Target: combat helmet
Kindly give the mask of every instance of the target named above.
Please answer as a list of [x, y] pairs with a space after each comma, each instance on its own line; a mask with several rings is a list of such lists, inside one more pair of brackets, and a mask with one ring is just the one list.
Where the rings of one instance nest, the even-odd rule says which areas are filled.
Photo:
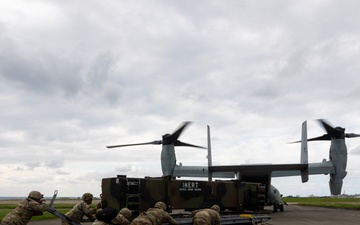
[[82, 200], [86, 202], [91, 202], [93, 198], [93, 195], [90, 193], [84, 193], [82, 196]]
[[43, 194], [42, 194], [38, 191], [31, 191], [28, 196], [28, 198], [38, 201], [42, 199], [43, 198]]
[[127, 219], [130, 220], [132, 216], [132, 212], [127, 208], [123, 208], [118, 212], [121, 214]]
[[218, 212], [219, 214], [220, 210], [220, 207], [217, 205], [215, 204], [210, 208]]
[[165, 211], [167, 207], [165, 203], [160, 201], [158, 202], [154, 205], [154, 208], [159, 208], [164, 210]]

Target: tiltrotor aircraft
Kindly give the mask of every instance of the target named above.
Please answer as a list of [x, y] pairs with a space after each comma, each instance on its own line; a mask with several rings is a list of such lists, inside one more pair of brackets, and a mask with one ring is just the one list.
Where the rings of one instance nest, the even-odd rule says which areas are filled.
[[[318, 174], [330, 174], [330, 182], [329, 180], [330, 191], [332, 195], [340, 195], [344, 177], [346, 176], [347, 150], [345, 143], [345, 137], [360, 137], [360, 134], [345, 133], [345, 129], [340, 127], [333, 127], [323, 120], [318, 120], [325, 129], [327, 133], [319, 137], [307, 139], [307, 121], [303, 122], [302, 127], [301, 143], [301, 158], [299, 164], [258, 164], [254, 165], [250, 164], [232, 165], [212, 165], [210, 131], [210, 126], [207, 127], [208, 151], [208, 166], [184, 166], [176, 164], [175, 146], [182, 146], [200, 148], [206, 148], [182, 142], [177, 140], [183, 131], [191, 122], [186, 122], [172, 134], [166, 134], [162, 136], [162, 140], [158, 140], [150, 142], [131, 144], [107, 146], [107, 148], [112, 148], [139, 145], [162, 145], [161, 162], [163, 177], [169, 177], [174, 179], [177, 177], [207, 177], [210, 182], [214, 178], [236, 178], [248, 182], [258, 182], [266, 185], [267, 201], [267, 205], [273, 206], [275, 211], [279, 210], [283, 212], [284, 208], [280, 193], [271, 183], [271, 177], [296, 176], [300, 175], [303, 182], [308, 182], [309, 175]], [[329, 140], [331, 141], [329, 161], [325, 159], [321, 162], [317, 163], [308, 163], [308, 150], [307, 141]]]

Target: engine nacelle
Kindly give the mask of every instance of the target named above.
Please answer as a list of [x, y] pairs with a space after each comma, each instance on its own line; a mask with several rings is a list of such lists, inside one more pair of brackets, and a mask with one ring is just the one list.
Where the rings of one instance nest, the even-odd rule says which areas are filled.
[[330, 179], [329, 183], [330, 191], [332, 195], [340, 195], [341, 193], [342, 188], [343, 180], [347, 174], [346, 170], [347, 162], [347, 148], [345, 143], [345, 139], [333, 139], [331, 140], [330, 153], [330, 160], [333, 164], [335, 173], [331, 174], [330, 175]]

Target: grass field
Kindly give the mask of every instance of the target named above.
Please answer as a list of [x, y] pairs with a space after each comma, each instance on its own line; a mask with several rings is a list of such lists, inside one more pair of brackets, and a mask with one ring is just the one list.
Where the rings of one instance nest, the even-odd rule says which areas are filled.
[[[82, 200], [76, 199], [58, 199], [60, 200], [56, 200], [54, 204], [54, 208], [61, 213], [64, 214], [73, 208], [74, 205], [81, 201]], [[0, 200], [0, 222], [5, 215], [17, 206], [17, 204], [22, 200]], [[45, 213], [41, 216], [36, 216], [31, 219], [32, 220], [46, 220], [59, 218], [48, 212], [43, 212]], [[98, 202], [100, 202], [100, 200], [93, 200], [91, 207], [95, 207]], [[45, 202], [49, 203], [49, 199]]]
[[312, 198], [283, 198], [283, 201], [289, 203], [295, 203], [299, 205], [308, 206], [316, 206], [321, 207], [336, 208], [349, 209], [360, 210], [360, 198], [321, 198], [316, 197]]

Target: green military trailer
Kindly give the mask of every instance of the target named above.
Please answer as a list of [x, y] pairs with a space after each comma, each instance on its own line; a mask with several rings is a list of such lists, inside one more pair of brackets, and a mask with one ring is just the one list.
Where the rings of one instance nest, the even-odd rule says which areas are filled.
[[123, 175], [118, 175], [117, 177], [111, 178], [106, 178], [102, 179], [102, 202], [103, 208], [107, 207], [111, 207], [119, 210], [124, 207], [129, 208], [135, 215], [152, 207], [158, 201], [163, 201], [168, 206], [167, 211], [179, 210], [190, 211], [203, 208], [208, 208], [215, 204], [219, 205], [222, 211], [233, 212], [242, 212], [248, 210], [257, 211], [264, 210], [266, 190], [265, 185], [260, 183], [244, 182], [237, 180], [211, 181], [187, 180], [178, 180], [162, 178], [153, 178], [149, 177], [141, 178], [129, 178]]

